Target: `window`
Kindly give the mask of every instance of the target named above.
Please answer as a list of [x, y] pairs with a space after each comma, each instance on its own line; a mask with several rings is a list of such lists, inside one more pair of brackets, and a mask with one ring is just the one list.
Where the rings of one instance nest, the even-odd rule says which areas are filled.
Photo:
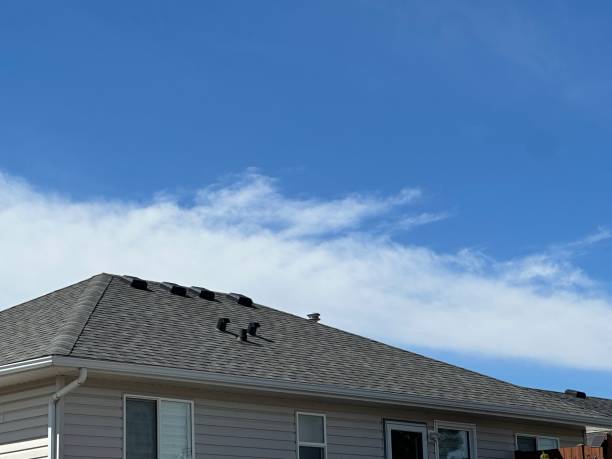
[[193, 459], [193, 402], [156, 398], [125, 396], [124, 433], [124, 459]]
[[436, 421], [435, 426], [438, 436], [437, 444], [438, 448], [438, 459], [476, 459], [476, 431], [475, 426], [467, 424], [449, 423]]
[[558, 449], [560, 445], [558, 438], [554, 437], [541, 436], [525, 434], [516, 434], [516, 449], [519, 451], [541, 451], [545, 450]]
[[385, 443], [386, 459], [424, 459], [428, 458], [427, 447], [427, 428], [425, 424], [418, 424], [395, 421], [385, 421]]
[[326, 428], [324, 415], [307, 413], [297, 413], [297, 433], [298, 459], [325, 459], [326, 455]]

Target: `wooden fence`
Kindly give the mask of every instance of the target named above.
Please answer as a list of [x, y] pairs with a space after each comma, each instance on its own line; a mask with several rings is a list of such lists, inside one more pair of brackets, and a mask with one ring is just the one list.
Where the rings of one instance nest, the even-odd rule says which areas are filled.
[[549, 459], [605, 459], [603, 448], [599, 447], [593, 447], [580, 445], [575, 447], [571, 447], [549, 450], [543, 452], [541, 451], [529, 452], [515, 451], [515, 459], [546, 459], [543, 453], [547, 455]]

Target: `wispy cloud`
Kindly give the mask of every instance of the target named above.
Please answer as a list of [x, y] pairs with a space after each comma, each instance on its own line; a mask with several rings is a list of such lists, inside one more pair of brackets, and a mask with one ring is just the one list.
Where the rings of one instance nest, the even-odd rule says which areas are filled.
[[[407, 347], [415, 345], [511, 357], [528, 358], [567, 366], [612, 370], [612, 361], [603, 357], [612, 354], [612, 337], [608, 331], [612, 318], [612, 303], [582, 271], [572, 265], [570, 257], [555, 258], [547, 252], [518, 260], [496, 260], [472, 250], [441, 254], [426, 247], [396, 243], [375, 224], [414, 219], [419, 224], [437, 220], [409, 211], [422, 192], [410, 188], [393, 196], [356, 194], [333, 200], [287, 197], [271, 178], [249, 172], [224, 185], [211, 185], [199, 191], [192, 205], [182, 205], [170, 197], [158, 198], [147, 204], [124, 202], [84, 202], [38, 192], [22, 181], [0, 174], [0, 304], [7, 306], [101, 271], [135, 274], [147, 278], [173, 281], [247, 293], [257, 300], [302, 315], [318, 309], [329, 324]], [[605, 239], [605, 232], [569, 246], [579, 247]], [[573, 340], [558, 339], [571, 331]]]

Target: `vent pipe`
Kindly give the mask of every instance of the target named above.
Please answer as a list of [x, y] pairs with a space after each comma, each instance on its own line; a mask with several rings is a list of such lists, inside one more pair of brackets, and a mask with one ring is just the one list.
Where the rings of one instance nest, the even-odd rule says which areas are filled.
[[308, 314], [307, 316], [309, 320], [314, 322], [318, 322], [321, 320], [320, 317], [320, 313], [310, 313], [312, 314]]
[[258, 328], [260, 328], [260, 324], [257, 322], [250, 322], [247, 330], [249, 335], [254, 336], [256, 336]]
[[216, 329], [222, 332], [225, 332], [227, 327], [227, 324], [230, 323], [230, 319], [228, 318], [219, 318], [216, 327]]
[[237, 339], [242, 342], [246, 342], [247, 340], [247, 329], [242, 328], [240, 331], [240, 332]]

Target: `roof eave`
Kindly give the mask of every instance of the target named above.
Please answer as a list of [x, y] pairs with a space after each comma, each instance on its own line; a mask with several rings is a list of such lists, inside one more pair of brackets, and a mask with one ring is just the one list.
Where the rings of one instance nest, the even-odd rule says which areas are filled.
[[221, 374], [192, 370], [137, 364], [130, 364], [108, 361], [57, 356], [52, 358], [52, 366], [71, 368], [85, 367], [95, 373], [116, 375], [212, 385], [226, 388], [245, 389], [297, 395], [339, 399], [361, 402], [451, 411], [456, 411], [494, 416], [508, 417], [573, 425], [607, 427], [612, 428], [612, 417], [577, 416], [559, 412], [550, 412], [489, 404], [449, 400], [389, 393], [382, 393], [378, 391], [355, 389], [324, 385]]

